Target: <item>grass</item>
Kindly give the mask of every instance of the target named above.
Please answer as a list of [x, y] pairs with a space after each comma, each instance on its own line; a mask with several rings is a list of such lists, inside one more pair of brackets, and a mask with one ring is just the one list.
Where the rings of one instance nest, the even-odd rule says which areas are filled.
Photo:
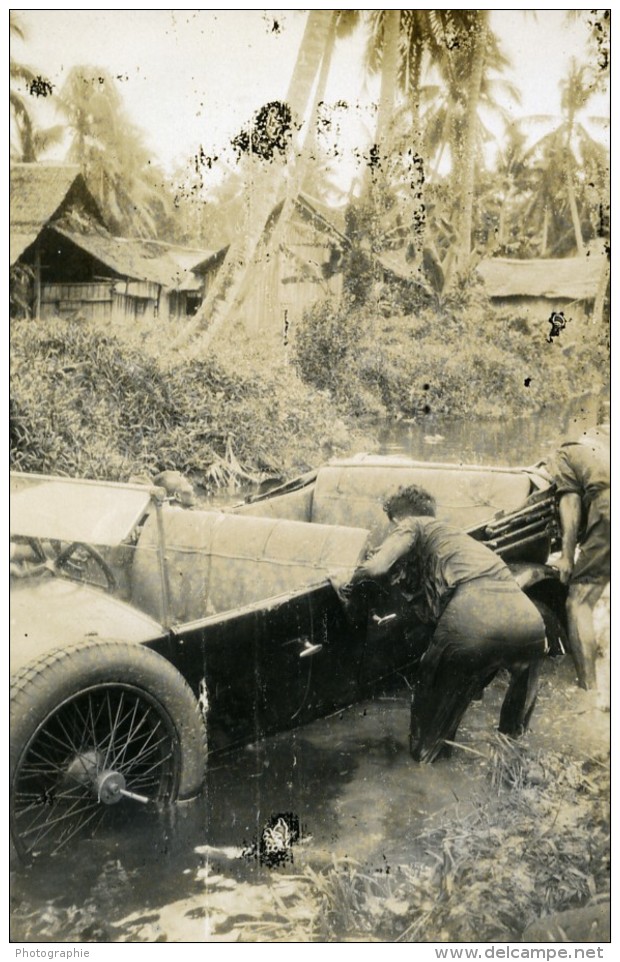
[[539, 917], [584, 904], [596, 896], [609, 893], [609, 831], [608, 806], [610, 779], [609, 757], [600, 756], [576, 762], [566, 754], [547, 752], [529, 753], [527, 749], [498, 734], [489, 735], [484, 755], [489, 789], [475, 810], [462, 817], [457, 811], [438, 828], [418, 837], [410, 862], [374, 875], [350, 859], [340, 859], [320, 872], [307, 865], [297, 877], [296, 898], [289, 904], [289, 919], [246, 921], [240, 933], [240, 941], [281, 941], [474, 942], [519, 941], [526, 926]]

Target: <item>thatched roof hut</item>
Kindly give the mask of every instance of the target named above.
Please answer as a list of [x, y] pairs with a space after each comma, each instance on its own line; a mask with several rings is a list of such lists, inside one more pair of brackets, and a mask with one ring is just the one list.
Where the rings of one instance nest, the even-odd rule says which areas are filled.
[[11, 166], [10, 179], [10, 262], [12, 266], [36, 240], [45, 227], [72, 209], [77, 209], [100, 225], [104, 225], [104, 219], [95, 200], [90, 193], [78, 167], [69, 165], [49, 164], [16, 164]]
[[18, 164], [11, 168], [11, 266], [18, 262], [32, 279], [32, 289], [24, 294], [20, 303], [37, 316], [81, 316], [89, 319], [126, 320], [140, 316], [165, 317], [184, 317], [195, 310], [199, 297], [193, 293], [199, 283], [190, 270], [209, 255], [209, 251], [190, 249], [153, 240], [115, 237], [108, 232], [98, 206], [77, 167], [54, 164]]

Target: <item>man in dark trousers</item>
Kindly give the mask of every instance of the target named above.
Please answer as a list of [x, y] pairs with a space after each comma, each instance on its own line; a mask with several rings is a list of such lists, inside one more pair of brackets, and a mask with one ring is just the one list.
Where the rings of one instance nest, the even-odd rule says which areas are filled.
[[[567, 601], [568, 633], [571, 652], [575, 664], [579, 685], [586, 690], [593, 690], [597, 688], [596, 665], [598, 649], [593, 620], [593, 611], [610, 579], [610, 435], [609, 424], [599, 424], [574, 441], [565, 442], [556, 453], [551, 465], [551, 470], [557, 486], [562, 543], [561, 557], [555, 564], [562, 582], [569, 586]], [[581, 549], [576, 560], [577, 545]]]
[[405, 613], [410, 605], [411, 621], [427, 621], [433, 634], [420, 662], [412, 699], [410, 745], [414, 760], [432, 762], [445, 750], [445, 741], [453, 741], [459, 724], [471, 700], [487, 686], [501, 668], [508, 668], [512, 677], [500, 712], [499, 731], [517, 738], [527, 728], [537, 695], [540, 660], [547, 650], [544, 624], [539, 612], [520, 589], [505, 563], [493, 552], [457, 528], [435, 518], [435, 500], [429, 492], [416, 485], [401, 488], [383, 504], [394, 527], [377, 551], [356, 569], [343, 594], [349, 596], [354, 586], [368, 581], [398, 589]]

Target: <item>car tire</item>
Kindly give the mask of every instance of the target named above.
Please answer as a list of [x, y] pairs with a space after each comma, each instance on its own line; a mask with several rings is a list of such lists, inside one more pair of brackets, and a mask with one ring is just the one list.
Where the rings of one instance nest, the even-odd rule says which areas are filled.
[[119, 803], [128, 811], [138, 802], [167, 803], [197, 795], [204, 782], [207, 749], [205, 725], [192, 691], [177, 670], [166, 659], [144, 646], [97, 639], [64, 649], [56, 649], [25, 666], [11, 679], [10, 706], [10, 815], [12, 842], [19, 857], [28, 859], [38, 853], [52, 853], [96, 828], [108, 811]]

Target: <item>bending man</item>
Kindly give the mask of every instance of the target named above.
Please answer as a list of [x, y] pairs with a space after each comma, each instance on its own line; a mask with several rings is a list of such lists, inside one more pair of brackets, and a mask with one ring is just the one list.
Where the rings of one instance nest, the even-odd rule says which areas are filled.
[[412, 701], [410, 747], [415, 760], [433, 762], [444, 749], [444, 742], [453, 740], [459, 724], [471, 700], [487, 686], [502, 667], [510, 670], [511, 679], [501, 710], [498, 730], [516, 738], [527, 728], [537, 695], [540, 659], [546, 650], [545, 626], [539, 612], [519, 588], [506, 564], [493, 552], [460, 530], [435, 518], [435, 498], [424, 489], [411, 484], [387, 499], [383, 507], [395, 527], [376, 552], [355, 571], [347, 589], [366, 580], [397, 586], [411, 608], [411, 618], [431, 623], [432, 637], [420, 663]]

